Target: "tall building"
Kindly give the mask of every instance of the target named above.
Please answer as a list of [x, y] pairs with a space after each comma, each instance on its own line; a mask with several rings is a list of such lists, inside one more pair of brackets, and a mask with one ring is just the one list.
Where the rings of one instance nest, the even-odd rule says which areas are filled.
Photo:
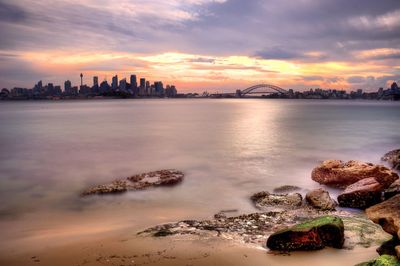
[[137, 93], [141, 96], [144, 96], [145, 94], [146, 86], [146, 82], [145, 78], [141, 78], [140, 81], [139, 93]]
[[109, 91], [110, 90], [110, 86], [106, 80], [104, 80], [100, 85], [100, 93], [104, 93]]
[[98, 80], [98, 76], [94, 76], [93, 79], [93, 87], [98, 87], [99, 85]]
[[150, 81], [146, 81], [145, 92], [146, 95], [150, 95], [151, 94], [150, 89], [151, 91]]
[[119, 88], [120, 90], [125, 92], [126, 90], [127, 92], [127, 83], [125, 78], [121, 80], [119, 86]]
[[141, 78], [140, 81], [140, 88], [145, 89], [146, 83], [146, 82], [145, 78]]
[[118, 77], [116, 74], [112, 79], [112, 85], [111, 83], [112, 90], [116, 90], [118, 87]]
[[131, 75], [130, 78], [131, 89], [134, 90], [137, 88], [137, 80], [136, 75]]
[[67, 94], [71, 94], [72, 90], [71, 91], [72, 87], [72, 84], [70, 80], [68, 80], [64, 82], [64, 92]]
[[164, 91], [163, 84], [161, 81], [156, 82], [154, 83], [155, 87], [155, 90], [156, 94], [162, 96], [160, 95], [164, 95]]

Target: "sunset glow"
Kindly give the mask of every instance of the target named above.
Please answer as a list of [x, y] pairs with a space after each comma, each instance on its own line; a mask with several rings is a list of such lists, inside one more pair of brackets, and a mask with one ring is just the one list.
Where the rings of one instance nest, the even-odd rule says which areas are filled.
[[[261, 1], [220, 1], [206, 0], [184, 1], [115, 1], [105, 0], [100, 2], [88, 0], [80, 1], [62, 0], [55, 3], [44, 0], [32, 2], [7, 0], [0, 5], [3, 40], [0, 52], [1, 66], [0, 86], [31, 86], [39, 80], [59, 84], [68, 79], [75, 83], [79, 81], [79, 73], [84, 73], [85, 82], [89, 82], [94, 74], [103, 79], [109, 79], [116, 74], [123, 78], [133, 73], [151, 80], [163, 80], [176, 86], [185, 91], [221, 90], [230, 91], [257, 83], [266, 82], [288, 88], [300, 89], [314, 87], [345, 89], [361, 88], [373, 90], [400, 79], [400, 58], [399, 35], [395, 33], [400, 31], [400, 6], [396, 10], [392, 4], [382, 5], [378, 13], [372, 1], [359, 10], [326, 15], [332, 4], [311, 5], [312, 0], [294, 4], [288, 1], [271, 1], [267, 4]], [[296, 8], [296, 20], [289, 18], [282, 19], [279, 15]], [[312, 14], [318, 17], [320, 23], [330, 29], [319, 27], [308, 17]], [[372, 30], [380, 32], [378, 37], [368, 33]], [[104, 20], [95, 17], [103, 16]]]

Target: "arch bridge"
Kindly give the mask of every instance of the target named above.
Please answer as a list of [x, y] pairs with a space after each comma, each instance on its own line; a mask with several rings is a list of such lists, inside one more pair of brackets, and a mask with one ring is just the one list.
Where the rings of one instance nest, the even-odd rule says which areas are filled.
[[248, 95], [257, 94], [264, 94], [262, 95], [269, 94], [273, 94], [278, 93], [276, 94], [285, 95], [289, 92], [277, 86], [269, 84], [259, 84], [250, 87], [243, 90], [238, 90], [237, 93], [241, 97]]

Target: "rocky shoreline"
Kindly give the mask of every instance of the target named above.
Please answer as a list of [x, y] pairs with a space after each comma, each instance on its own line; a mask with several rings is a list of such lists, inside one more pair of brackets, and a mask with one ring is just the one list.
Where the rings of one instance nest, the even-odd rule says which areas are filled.
[[[381, 245], [377, 250], [380, 256], [373, 260], [358, 265], [400, 265], [400, 181], [397, 172], [400, 162], [400, 150], [394, 150], [384, 155], [381, 160], [388, 163], [392, 169], [379, 165], [352, 160], [347, 162], [343, 162], [339, 160], [328, 160], [315, 167], [312, 171], [311, 178], [323, 186], [328, 186], [344, 189], [336, 200], [332, 199], [327, 190], [322, 187], [308, 192], [305, 196], [298, 192], [301, 188], [289, 185], [275, 188], [273, 192], [263, 191], [253, 194], [250, 199], [259, 212], [237, 215], [235, 210], [222, 211], [214, 215], [214, 219], [204, 220], [186, 220], [154, 226], [136, 234], [145, 237], [178, 237], [183, 235], [199, 237], [203, 239], [218, 237], [258, 247], [268, 248], [272, 252], [286, 252], [298, 250], [312, 250], [321, 249], [327, 246], [342, 249], [352, 249], [357, 246], [366, 247]], [[139, 190], [158, 186], [173, 185], [177, 184], [183, 180], [184, 174], [177, 170], [161, 170], [116, 180], [108, 184], [93, 187], [83, 191], [82, 196], [119, 193], [131, 190]], [[343, 209], [342, 207], [355, 209]]]
[[[304, 199], [300, 193], [294, 192], [302, 188], [287, 185], [283, 187], [276, 188], [273, 193], [264, 190], [249, 197], [260, 212], [235, 216], [228, 216], [224, 211], [215, 215], [214, 219], [198, 221], [194, 220], [187, 220], [155, 226], [139, 232], [137, 235], [157, 237], [175, 237], [181, 235], [194, 235], [202, 238], [213, 237], [219, 237], [273, 250], [284, 253], [295, 250], [311, 250], [320, 249], [326, 246], [337, 248], [351, 249], [357, 246], [368, 247], [375, 245], [383, 245], [377, 250], [380, 256], [373, 260], [358, 265], [400, 265], [400, 195], [399, 176], [395, 171], [399, 167], [400, 149], [390, 152], [382, 157], [382, 161], [388, 161], [392, 169], [379, 165], [355, 161], [344, 162], [337, 160], [327, 160], [312, 170], [311, 178], [322, 185], [343, 188], [343, 192], [338, 197], [338, 202], [331, 198], [329, 194], [325, 189], [321, 188], [308, 192]], [[346, 207], [360, 209], [366, 212], [338, 209], [338, 207]]]

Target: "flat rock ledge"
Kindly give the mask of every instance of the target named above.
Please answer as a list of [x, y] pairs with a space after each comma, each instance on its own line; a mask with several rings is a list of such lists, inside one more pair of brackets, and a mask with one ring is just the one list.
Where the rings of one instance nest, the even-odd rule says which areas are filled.
[[81, 193], [82, 196], [85, 196], [97, 194], [115, 194], [133, 190], [142, 190], [151, 187], [165, 186], [169, 186], [177, 184], [182, 181], [184, 176], [183, 172], [173, 169], [169, 169], [165, 170], [161, 170], [139, 174], [123, 179], [119, 179], [115, 180], [110, 183], [93, 187], [86, 190]]
[[217, 216], [213, 219], [207, 220], [187, 220], [159, 225], [147, 229], [138, 233], [138, 235], [149, 237], [170, 237], [179, 239], [183, 237], [197, 239], [208, 239], [217, 237], [252, 246], [265, 248], [265, 244], [269, 236], [278, 231], [287, 228], [296, 224], [305, 222], [311, 219], [332, 214], [341, 218], [344, 224], [344, 243], [343, 248], [348, 249], [352, 249], [357, 246], [368, 247], [375, 245], [380, 245], [382, 242], [390, 240], [391, 236], [383, 231], [381, 227], [362, 216], [355, 216], [355, 214], [345, 211], [338, 211], [330, 212], [317, 210], [311, 207], [303, 206], [297, 209], [253, 213], [241, 215], [233, 217]]

